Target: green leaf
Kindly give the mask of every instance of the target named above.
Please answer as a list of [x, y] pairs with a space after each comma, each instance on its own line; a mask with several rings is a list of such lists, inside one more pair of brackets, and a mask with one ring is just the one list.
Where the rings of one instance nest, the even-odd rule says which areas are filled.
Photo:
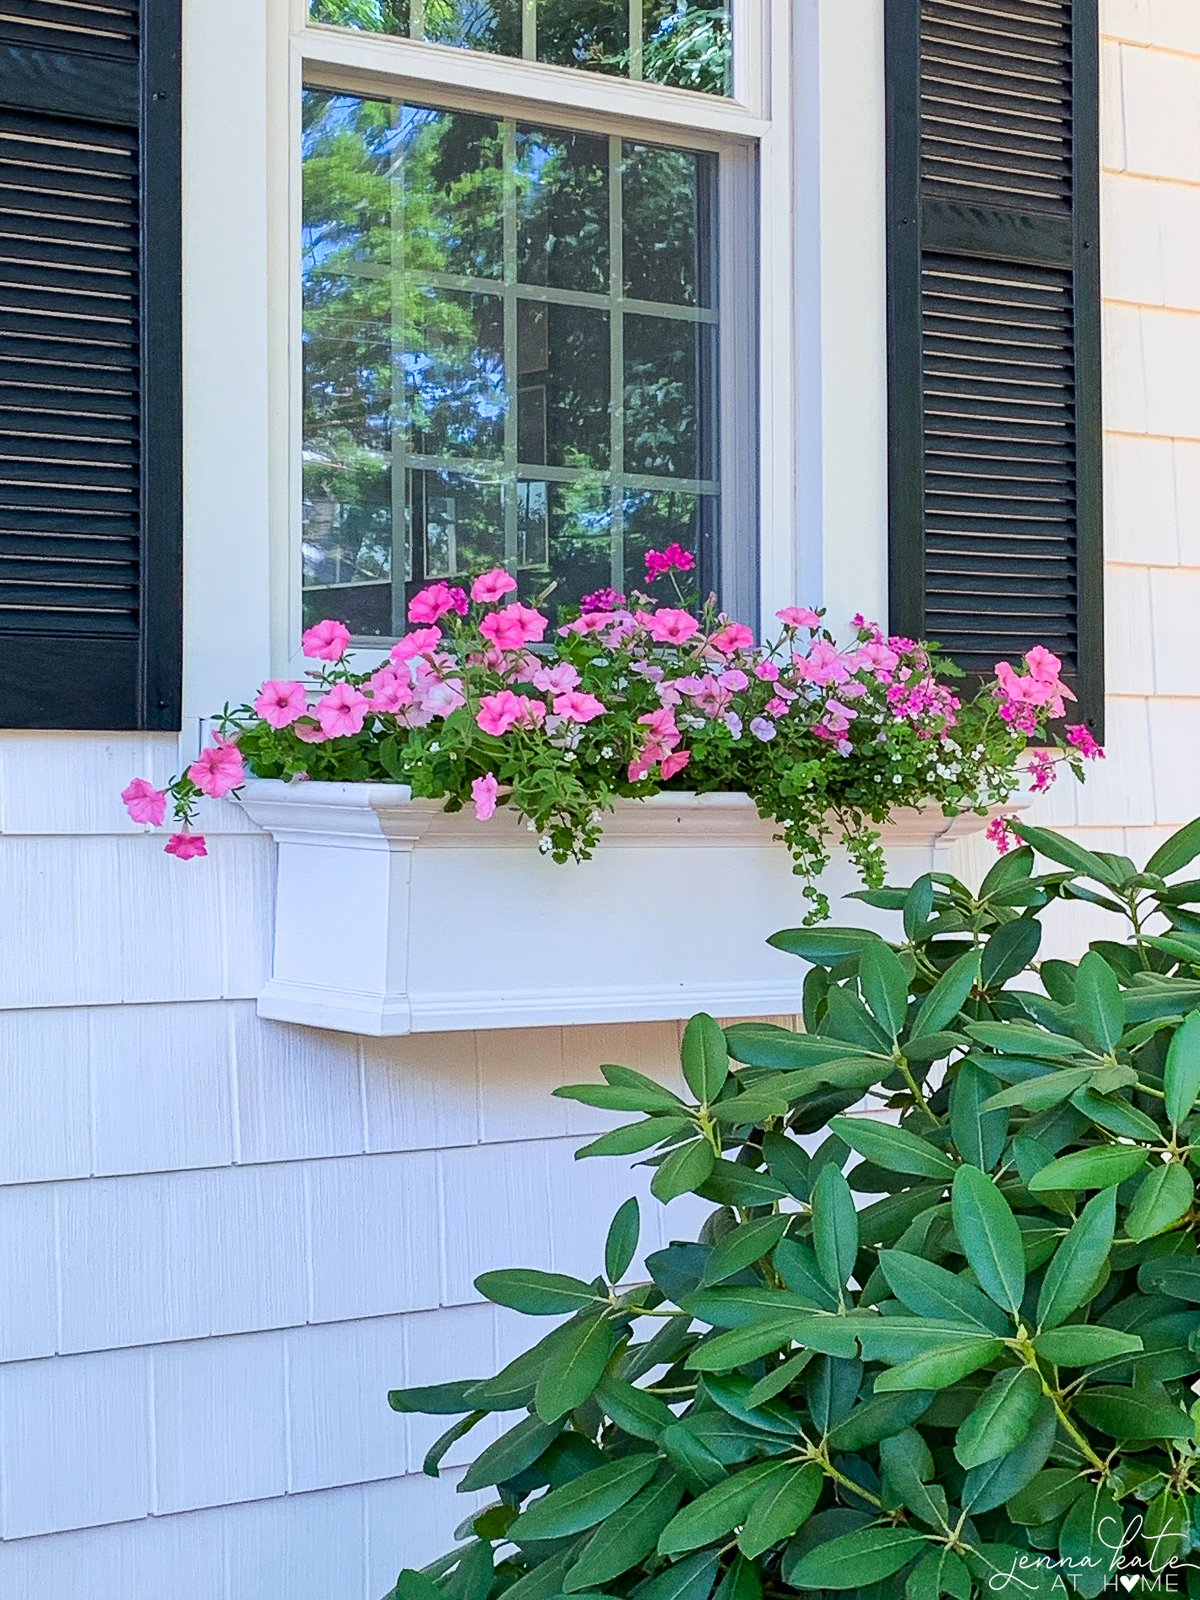
[[934, 898], [934, 886], [931, 874], [927, 873], [916, 880], [904, 898], [903, 909], [903, 922], [905, 937], [910, 944], [915, 944], [926, 927], [932, 913]]
[[1089, 1424], [1119, 1440], [1142, 1440], [1192, 1439], [1193, 1426], [1190, 1416], [1173, 1402], [1150, 1393], [1114, 1386], [1085, 1390], [1076, 1398], [1075, 1411]]
[[597, 1387], [596, 1400], [617, 1427], [634, 1437], [653, 1442], [658, 1438], [662, 1431], [676, 1420], [674, 1414], [662, 1399], [613, 1374], [606, 1373]]
[[689, 1118], [675, 1116], [656, 1116], [612, 1130], [575, 1151], [575, 1160], [606, 1156], [622, 1156], [639, 1153], [688, 1130], [694, 1126]]
[[1086, 1486], [1086, 1480], [1077, 1468], [1051, 1468], [1040, 1472], [1029, 1485], [1009, 1502], [1007, 1510], [1012, 1520], [1021, 1525], [1039, 1527], [1056, 1520], [1066, 1512]]
[[1074, 1039], [1020, 1022], [1011, 1020], [1003, 1022], [982, 1022], [966, 1024], [965, 1031], [972, 1039], [1003, 1055], [1026, 1057], [1053, 1062], [1090, 1054], [1084, 1046]]
[[1126, 1232], [1132, 1240], [1143, 1241], [1163, 1232], [1180, 1220], [1190, 1208], [1195, 1197], [1195, 1182], [1182, 1164], [1173, 1161], [1154, 1165], [1140, 1183], [1126, 1221]]
[[711, 1286], [742, 1271], [768, 1256], [786, 1232], [792, 1219], [788, 1214], [761, 1219], [740, 1225], [727, 1234], [714, 1249], [706, 1264], [701, 1281], [703, 1287]]
[[961, 1494], [962, 1509], [979, 1515], [1004, 1504], [1028, 1484], [1044, 1466], [1056, 1436], [1057, 1416], [1049, 1398], [1044, 1398], [1027, 1438], [1007, 1454], [969, 1470]]
[[541, 1455], [561, 1430], [560, 1423], [545, 1423], [537, 1416], [528, 1416], [486, 1448], [468, 1469], [459, 1485], [459, 1492], [467, 1493], [477, 1489], [504, 1482], [522, 1472]]
[[948, 1156], [925, 1140], [903, 1128], [873, 1119], [837, 1115], [830, 1123], [830, 1129], [849, 1146], [867, 1159], [889, 1170], [913, 1175], [951, 1180], [956, 1167]]
[[933, 1350], [883, 1372], [876, 1381], [876, 1394], [895, 1390], [943, 1389], [987, 1365], [1003, 1352], [1004, 1346], [1000, 1339], [964, 1334], [953, 1343], [947, 1342], [942, 1348]]
[[393, 1590], [386, 1600], [445, 1600], [444, 1594], [435, 1582], [425, 1574], [415, 1569], [407, 1568], [401, 1571]]
[[1081, 1597], [1099, 1596], [1107, 1587], [1106, 1581], [1121, 1563], [1120, 1547], [1124, 1536], [1124, 1523], [1118, 1503], [1107, 1484], [1088, 1484], [1084, 1492], [1074, 1502], [1065, 1519], [1059, 1538], [1059, 1551], [1072, 1575], [1072, 1587]]
[[763, 1482], [738, 1536], [738, 1546], [746, 1558], [755, 1559], [777, 1544], [791, 1537], [809, 1517], [820, 1499], [824, 1482], [823, 1471], [816, 1462], [808, 1462], [798, 1468], [790, 1463], [780, 1463]]
[[879, 936], [865, 930], [853, 928], [835, 929], [810, 929], [802, 928], [777, 932], [768, 939], [768, 944], [784, 953], [794, 955], [814, 965], [833, 967], [850, 956], [859, 955], [873, 943], [879, 942]]
[[983, 1333], [1005, 1337], [1011, 1335], [1012, 1329], [1004, 1313], [974, 1286], [931, 1261], [899, 1250], [880, 1253], [879, 1266], [893, 1294], [917, 1316], [940, 1321], [949, 1319], [972, 1325]]
[[955, 1232], [969, 1264], [982, 1289], [998, 1305], [1015, 1316], [1019, 1313], [1025, 1285], [1025, 1263], [1020, 1231], [1010, 1208], [992, 1178], [972, 1166], [963, 1166], [955, 1175], [952, 1193], [952, 1212]]
[[596, 1108], [650, 1114], [677, 1114], [684, 1108], [681, 1099], [647, 1079], [645, 1085], [607, 1084], [585, 1084], [559, 1087], [552, 1091], [554, 1096]]
[[1114, 1049], [1124, 1032], [1125, 1020], [1124, 1000], [1115, 974], [1104, 958], [1092, 950], [1082, 957], [1077, 970], [1076, 1001], [1083, 1022], [1101, 1050], [1108, 1052]]
[[952, 1139], [964, 1161], [988, 1172], [999, 1162], [1007, 1136], [1008, 1118], [1003, 1109], [996, 1109], [988, 1103], [999, 1087], [998, 1081], [974, 1062], [967, 1060], [960, 1065], [953, 1079], [950, 1094], [950, 1125]]
[[827, 1444], [835, 1450], [856, 1453], [867, 1447], [902, 1431], [924, 1413], [930, 1402], [930, 1396], [919, 1391], [903, 1391], [874, 1395], [853, 1410], [830, 1430], [827, 1436]]
[[1155, 851], [1146, 863], [1145, 873], [1167, 879], [1185, 867], [1200, 854], [1200, 818], [1197, 818], [1176, 832]]
[[987, 1102], [988, 1109], [1020, 1107], [1035, 1113], [1050, 1109], [1066, 1101], [1073, 1093], [1089, 1084], [1094, 1076], [1094, 1069], [1090, 1067], [1052, 1069], [1038, 1077], [1022, 1081], [993, 1095]]
[[905, 1363], [926, 1355], [959, 1348], [965, 1340], [991, 1336], [982, 1336], [976, 1327], [953, 1322], [893, 1315], [879, 1316], [866, 1313], [853, 1313], [838, 1319], [857, 1335], [864, 1359], [884, 1361], [892, 1364]]
[[437, 1478], [442, 1460], [451, 1446], [470, 1432], [488, 1413], [482, 1410], [475, 1410], [461, 1418], [439, 1436], [428, 1449], [422, 1462], [422, 1471], [426, 1476]]
[[609, 1283], [615, 1285], [622, 1279], [633, 1261], [640, 1235], [640, 1213], [637, 1199], [632, 1197], [623, 1203], [614, 1216], [608, 1232], [605, 1248], [605, 1269]]
[[1059, 1326], [1088, 1299], [1110, 1254], [1115, 1234], [1116, 1202], [1115, 1191], [1110, 1188], [1095, 1197], [1087, 1204], [1059, 1247], [1046, 1270], [1039, 1296], [1037, 1311], [1038, 1326], [1043, 1330]]
[[1058, 1158], [1033, 1176], [1029, 1184], [1030, 1192], [1037, 1194], [1066, 1190], [1075, 1191], [1116, 1187], [1143, 1168], [1149, 1156], [1149, 1150], [1139, 1146], [1107, 1145], [1076, 1150]]
[[809, 1243], [786, 1238], [777, 1245], [774, 1256], [774, 1264], [786, 1288], [813, 1308], [836, 1311], [839, 1304], [837, 1292], [830, 1289], [821, 1277], [814, 1251]]
[[592, 1395], [618, 1342], [618, 1332], [614, 1323], [602, 1315], [573, 1324], [555, 1353], [555, 1358], [546, 1364], [536, 1383], [534, 1399], [536, 1413], [546, 1422], [553, 1422], [580, 1405]]
[[779, 1395], [795, 1381], [810, 1363], [816, 1353], [810, 1350], [803, 1350], [783, 1361], [764, 1377], [752, 1386], [747, 1396], [747, 1403], [752, 1406], [759, 1406]]
[[1000, 927], [992, 934], [982, 952], [979, 978], [984, 988], [990, 990], [998, 989], [1025, 970], [1035, 958], [1041, 943], [1042, 925], [1034, 918], [1021, 917]]
[[685, 1491], [683, 1479], [671, 1472], [666, 1472], [600, 1524], [563, 1580], [563, 1592], [572, 1593], [595, 1588], [621, 1575], [644, 1559], [655, 1547], [659, 1534], [677, 1510]]
[[730, 1160], [717, 1160], [708, 1177], [699, 1189], [700, 1195], [721, 1205], [748, 1207], [773, 1204], [777, 1200], [786, 1198], [788, 1192], [768, 1173]]
[[560, 1315], [595, 1305], [598, 1298], [593, 1288], [578, 1278], [531, 1269], [516, 1268], [485, 1273], [475, 1280], [475, 1286], [484, 1297], [492, 1302], [529, 1315]]
[[709, 1177], [716, 1161], [715, 1151], [707, 1139], [699, 1138], [676, 1147], [657, 1169], [651, 1181], [651, 1189], [655, 1197], [664, 1203], [698, 1189]]
[[1190, 1532], [1191, 1510], [1187, 1500], [1181, 1495], [1164, 1490], [1151, 1501], [1146, 1511], [1144, 1528], [1145, 1542], [1150, 1552], [1151, 1571], [1162, 1571], [1177, 1566], [1181, 1555], [1187, 1550]]
[[704, 1012], [693, 1017], [685, 1027], [681, 1049], [683, 1077], [701, 1105], [711, 1104], [718, 1096], [728, 1076], [729, 1066], [728, 1053], [723, 1032], [715, 1020]]
[[515, 1525], [513, 1536], [519, 1541], [553, 1539], [581, 1532], [599, 1523], [633, 1498], [654, 1476], [660, 1464], [659, 1456], [646, 1453], [607, 1463], [551, 1491], [524, 1511]]
[[1192, 1110], [1200, 1093], [1200, 1012], [1192, 1012], [1173, 1036], [1168, 1051], [1164, 1074], [1165, 1110], [1174, 1127], [1178, 1127]]
[[678, 1512], [664, 1530], [658, 1541], [659, 1554], [665, 1556], [679, 1555], [720, 1539], [743, 1522], [750, 1508], [758, 1498], [763, 1485], [777, 1470], [778, 1463], [773, 1461], [759, 1463], [729, 1476], [705, 1491]]
[[970, 951], [959, 958], [941, 975], [920, 1006], [910, 1034], [915, 1039], [942, 1031], [958, 1015], [979, 978], [980, 965], [978, 952]]
[[1043, 1393], [1039, 1376], [1027, 1366], [1003, 1369], [993, 1380], [974, 1409], [957, 1431], [954, 1452], [961, 1466], [968, 1468], [977, 1467], [1008, 1453], [1026, 1438], [1039, 1412]]
[[1084, 876], [1114, 888], [1120, 887], [1123, 875], [1116, 871], [1098, 856], [1059, 834], [1018, 821], [1012, 825], [1015, 832], [1039, 854]]
[[792, 1587], [803, 1589], [852, 1590], [892, 1577], [927, 1548], [926, 1536], [906, 1529], [877, 1524], [831, 1540], [810, 1551], [789, 1570], [788, 1580]]
[[1055, 1365], [1070, 1367], [1083, 1367], [1141, 1351], [1143, 1347], [1142, 1339], [1135, 1335], [1104, 1326], [1084, 1326], [1068, 1325], [1036, 1335], [1033, 1344], [1037, 1354]]
[[709, 1372], [728, 1372], [794, 1343], [825, 1354], [851, 1358], [858, 1353], [854, 1333], [845, 1318], [817, 1313], [792, 1313], [781, 1317], [733, 1329], [704, 1340], [686, 1359], [690, 1370]]
[[970, 1574], [962, 1559], [953, 1551], [944, 1546], [930, 1551], [911, 1572], [906, 1582], [905, 1600], [939, 1600], [943, 1596], [949, 1596], [953, 1600], [969, 1600], [973, 1592]]
[[890, 946], [882, 940], [876, 940], [864, 949], [859, 965], [859, 980], [864, 1000], [877, 1021], [893, 1041], [898, 1037], [903, 1027], [907, 1011], [909, 979], [907, 971]]
[[465, 1391], [480, 1380], [466, 1379], [436, 1385], [393, 1390], [388, 1393], [389, 1406], [397, 1412], [442, 1415], [460, 1414], [472, 1409], [472, 1402]]
[[701, 1552], [673, 1565], [638, 1587], [638, 1600], [707, 1600], [719, 1569], [719, 1558], [716, 1552]]
[[828, 1163], [823, 1169], [813, 1190], [812, 1203], [813, 1244], [819, 1269], [832, 1290], [839, 1291], [847, 1284], [853, 1270], [859, 1243], [858, 1220], [852, 1193], [844, 1175], [838, 1167]]

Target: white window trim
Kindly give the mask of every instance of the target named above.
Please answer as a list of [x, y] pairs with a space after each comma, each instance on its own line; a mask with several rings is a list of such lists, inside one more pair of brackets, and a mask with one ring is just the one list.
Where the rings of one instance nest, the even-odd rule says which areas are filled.
[[758, 147], [757, 305], [721, 305], [757, 343], [759, 414], [724, 460], [756, 478], [759, 529], [758, 574], [762, 617], [796, 599], [829, 604], [832, 620], [860, 607], [883, 616], [886, 602], [886, 397], [885, 392], [882, 29], [875, 0], [734, 0], [750, 40], [735, 49], [735, 99], [725, 99], [442, 47], [305, 26], [304, 0], [209, 0], [185, 10], [185, 711], [193, 719], [247, 697], [263, 678], [296, 672], [293, 553], [297, 528], [296, 315], [300, 168], [295, 132], [304, 58], [319, 33], [321, 58], [376, 86], [503, 96], [504, 108], [571, 122], [572, 103], [630, 120], [631, 131], [662, 140], [673, 127], [692, 142]]

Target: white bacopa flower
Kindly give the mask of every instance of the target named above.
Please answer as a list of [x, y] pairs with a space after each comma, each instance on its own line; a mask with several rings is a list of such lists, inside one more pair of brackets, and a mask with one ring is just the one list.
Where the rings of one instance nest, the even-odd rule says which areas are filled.
[[538, 851], [544, 855], [551, 853], [553, 846], [552, 840], [548, 836], [544, 836], [539, 839], [538, 846]]
[[600, 754], [603, 759], [611, 759], [615, 754], [613, 747], [609, 745], [606, 745], [602, 747]]

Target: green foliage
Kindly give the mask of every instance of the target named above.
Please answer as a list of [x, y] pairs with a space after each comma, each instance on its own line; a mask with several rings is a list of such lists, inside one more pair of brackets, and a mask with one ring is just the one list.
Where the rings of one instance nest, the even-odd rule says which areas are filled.
[[[862, 896], [903, 916], [899, 943], [853, 929], [792, 930], [772, 941], [815, 964], [805, 987], [804, 1031], [694, 1019], [681, 1049], [688, 1099], [629, 1069], [605, 1067], [605, 1082], [557, 1092], [638, 1118], [579, 1153], [633, 1155], [652, 1167], [659, 1197], [695, 1191], [715, 1207], [697, 1238], [650, 1254], [646, 1282], [629, 1287], [641, 1222], [633, 1201], [617, 1211], [596, 1281], [528, 1270], [485, 1274], [478, 1287], [496, 1303], [565, 1320], [499, 1377], [395, 1392], [396, 1410], [463, 1416], [430, 1458], [490, 1412], [522, 1412], [468, 1469], [462, 1488], [495, 1487], [497, 1500], [459, 1530], [466, 1542], [422, 1572], [401, 1574], [395, 1600], [545, 1600], [571, 1593], [637, 1600], [756, 1600], [790, 1591], [917, 1600], [977, 1600], [994, 1593], [1102, 1595], [1131, 1573], [1165, 1572], [1173, 1592], [1200, 1595], [1200, 1257], [1195, 1185], [1200, 1159], [1200, 881], [1172, 882], [1200, 853], [1196, 823], [1159, 849], [1154, 872], [1039, 831], [1023, 830], [1054, 870], [1041, 873], [1032, 847], [1005, 857], [976, 894], [943, 874]], [[1097, 940], [1079, 963], [1038, 959], [1042, 909], [1096, 894], [1126, 911], [1130, 941]], [[866, 1093], [887, 1116], [853, 1114]]]

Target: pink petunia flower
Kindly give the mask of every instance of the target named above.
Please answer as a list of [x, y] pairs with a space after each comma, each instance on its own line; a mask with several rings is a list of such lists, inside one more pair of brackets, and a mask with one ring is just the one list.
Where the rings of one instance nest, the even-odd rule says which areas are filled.
[[315, 713], [320, 726], [327, 737], [332, 738], [357, 735], [361, 731], [367, 714], [371, 708], [371, 702], [358, 689], [348, 683], [338, 683], [316, 704]]
[[474, 779], [472, 783], [472, 795], [477, 819], [483, 821], [489, 820], [495, 813], [499, 785], [494, 775], [490, 772], [484, 776]]
[[713, 635], [708, 642], [712, 648], [726, 655], [732, 654], [739, 650], [752, 648], [754, 641], [754, 635], [748, 627], [739, 623], [729, 623]]
[[411, 679], [407, 671], [397, 671], [394, 666], [385, 666], [371, 676], [368, 681], [373, 709], [383, 714], [397, 714], [411, 705], [416, 697]]
[[821, 687], [843, 684], [850, 678], [850, 669], [846, 658], [834, 645], [822, 640], [816, 640], [806, 656], [793, 656], [793, 663], [797, 676]]
[[243, 784], [246, 777], [242, 755], [234, 744], [226, 742], [217, 744], [203, 751], [198, 759], [189, 766], [187, 776], [201, 792], [213, 798], [222, 798]]
[[820, 627], [821, 617], [817, 612], [807, 608], [792, 606], [776, 612], [777, 618], [790, 628], [798, 628], [802, 627], [812, 630]]
[[272, 728], [281, 729], [289, 726], [305, 713], [307, 706], [306, 692], [303, 683], [296, 681], [268, 680], [263, 685], [253, 704], [256, 711]]
[[785, 715], [788, 710], [788, 702], [779, 696], [773, 696], [767, 703], [764, 709], [768, 715], [776, 718]]
[[302, 651], [307, 658], [335, 661], [343, 657], [350, 643], [350, 632], [343, 623], [332, 620], [323, 620], [304, 632], [302, 636]]
[[405, 662], [426, 654], [435, 649], [442, 638], [442, 630], [434, 625], [415, 629], [403, 637], [391, 648], [390, 659], [396, 663]]
[[1039, 645], [1032, 648], [1026, 655], [1024, 659], [1030, 674], [1036, 681], [1051, 684], [1057, 684], [1061, 672], [1062, 662], [1056, 655], [1045, 647]]
[[449, 612], [458, 609], [456, 602], [456, 592], [443, 581], [428, 586], [417, 593], [409, 604], [408, 619], [411, 623], [434, 624]]
[[545, 705], [526, 696], [517, 694], [510, 690], [502, 690], [495, 694], [482, 697], [476, 721], [481, 730], [495, 736], [503, 736], [515, 727], [531, 727], [542, 721], [545, 715]]
[[182, 832], [172, 835], [164, 848], [166, 853], [184, 861], [207, 856], [206, 840], [203, 835]]
[[565, 720], [580, 724], [585, 724], [604, 714], [607, 708], [598, 698], [588, 693], [575, 690], [570, 690], [557, 696], [553, 702], [554, 713]]
[[516, 581], [505, 569], [497, 568], [475, 579], [471, 589], [471, 599], [479, 604], [489, 604], [497, 602], [507, 594], [514, 592], [519, 587]]
[[580, 675], [573, 665], [567, 662], [560, 662], [552, 667], [537, 666], [531, 675], [530, 680], [537, 689], [546, 694], [562, 695], [577, 687], [580, 681]]
[[777, 681], [780, 675], [779, 668], [773, 661], [761, 661], [754, 667], [754, 675], [760, 680], [773, 683]]
[[668, 781], [682, 771], [689, 765], [691, 758], [691, 752], [680, 750], [667, 755], [662, 761], [660, 767], [661, 777], [664, 782]]
[[308, 718], [304, 718], [293, 725], [292, 732], [303, 742], [314, 745], [326, 742], [328, 736], [320, 725]]
[[498, 648], [504, 650], [519, 649], [530, 643], [539, 643], [544, 639], [549, 620], [536, 610], [518, 603], [514, 603], [486, 616], [480, 626], [480, 634]]
[[167, 805], [167, 795], [145, 779], [136, 777], [121, 794], [121, 798], [132, 821], [139, 824], [157, 827], [163, 824]]
[[649, 622], [650, 637], [656, 642], [680, 645], [685, 643], [696, 635], [700, 630], [700, 623], [687, 611], [667, 608], [654, 613]]

